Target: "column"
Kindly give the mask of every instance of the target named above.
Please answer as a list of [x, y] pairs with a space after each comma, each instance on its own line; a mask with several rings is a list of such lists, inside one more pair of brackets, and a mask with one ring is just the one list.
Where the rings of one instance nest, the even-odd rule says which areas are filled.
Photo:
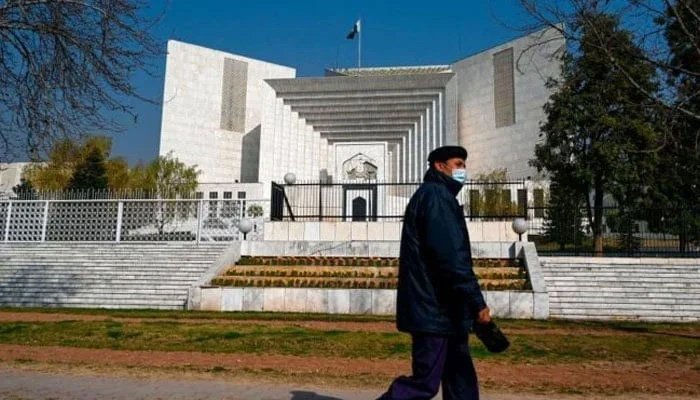
[[318, 132], [314, 131], [312, 126], [308, 126], [312, 136], [312, 157], [311, 162], [312, 166], [311, 177], [312, 179], [317, 181], [319, 179], [320, 165], [320, 135]]
[[275, 100], [274, 94], [269, 90], [263, 90], [263, 96], [261, 114], [261, 127], [259, 152], [258, 179], [261, 182], [269, 182], [271, 179], [270, 172], [273, 167], [273, 160], [269, 157], [262, 156], [268, 153], [273, 149], [274, 137], [274, 128]]
[[282, 140], [283, 154], [282, 161], [283, 171], [284, 169], [283, 175], [290, 171], [294, 172], [294, 160], [295, 156], [293, 151], [290, 150], [290, 144], [294, 143], [297, 133], [295, 121], [296, 121], [295, 115], [296, 113], [292, 112], [290, 106], [286, 105], [284, 107], [284, 135]]
[[314, 132], [311, 126], [302, 121], [305, 133], [304, 138], [304, 171], [305, 180], [309, 180], [313, 178], [313, 158], [314, 154], [313, 147], [313, 136]]
[[409, 129], [408, 135], [407, 146], [407, 151], [408, 155], [407, 162], [407, 171], [406, 175], [408, 180], [413, 180], [414, 171], [412, 163], [414, 159], [413, 151], [415, 147], [413, 142], [415, 129]]
[[432, 104], [432, 115], [431, 113], [432, 119], [431, 123], [432, 129], [432, 139], [431, 146], [430, 150], [434, 149], [438, 147], [437, 142], [437, 136], [439, 133], [437, 128], [436, 105], [436, 101], [433, 101]]
[[[407, 182], [407, 169], [408, 167], [406, 146], [407, 144], [407, 139], [404, 135], [404, 137], [402, 137], [402, 144], [401, 148], [402, 154], [402, 158], [401, 163], [402, 161], [401, 176], [402, 182]], [[410, 134], [410, 129], [409, 132]]]
[[397, 143], [394, 147], [395, 159], [394, 173], [393, 180], [392, 180], [394, 183], [399, 182], [400, 178], [400, 165], [401, 144]]
[[420, 136], [419, 134], [420, 139], [419, 146], [420, 146], [419, 151], [419, 164], [417, 170], [417, 176], [419, 180], [424, 170], [425, 162], [425, 139], [427, 136], [426, 122], [427, 118], [426, 117], [428, 111], [426, 108], [426, 115], [421, 115], [420, 124]]
[[444, 105], [444, 98], [443, 93], [441, 90], [438, 94], [438, 108], [439, 106], [438, 115], [438, 136], [439, 140], [438, 143], [438, 147], [444, 146], [444, 138], [445, 134], [443, 126], [443, 120], [445, 108]]
[[281, 164], [281, 154], [282, 148], [281, 143], [283, 135], [283, 115], [284, 107], [280, 98], [276, 98], [275, 111], [275, 129], [273, 145], [273, 167], [271, 171], [272, 179], [274, 181], [281, 182], [283, 179], [284, 172], [282, 172], [283, 168]]

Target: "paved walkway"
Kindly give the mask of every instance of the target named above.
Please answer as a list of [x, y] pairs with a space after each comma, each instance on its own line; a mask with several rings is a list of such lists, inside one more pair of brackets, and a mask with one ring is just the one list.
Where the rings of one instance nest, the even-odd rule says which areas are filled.
[[[297, 387], [256, 384], [243, 384], [212, 380], [156, 379], [121, 377], [102, 377], [18, 370], [7, 367], [0, 367], [0, 400], [110, 400], [114, 399], [145, 400], [165, 399], [172, 400], [212, 400], [216, 399], [237, 400], [360, 400], [375, 399], [380, 393], [375, 390], [325, 389], [302, 386]], [[594, 396], [576, 397], [551, 395], [543, 396], [508, 394], [487, 394], [482, 395], [482, 400], [564, 400], [585, 399], [590, 400], [607, 398], [607, 396]], [[633, 396], [620, 398], [622, 400], [641, 397]], [[672, 397], [660, 396], [659, 399], [671, 399]], [[653, 399], [645, 395], [644, 399]]]

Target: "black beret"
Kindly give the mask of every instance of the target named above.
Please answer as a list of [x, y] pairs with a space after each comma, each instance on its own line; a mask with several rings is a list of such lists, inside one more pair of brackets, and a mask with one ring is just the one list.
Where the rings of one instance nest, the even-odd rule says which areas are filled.
[[460, 146], [444, 146], [435, 149], [431, 151], [428, 157], [428, 162], [431, 166], [435, 161], [445, 162], [452, 158], [460, 158], [466, 160], [468, 155], [467, 150]]

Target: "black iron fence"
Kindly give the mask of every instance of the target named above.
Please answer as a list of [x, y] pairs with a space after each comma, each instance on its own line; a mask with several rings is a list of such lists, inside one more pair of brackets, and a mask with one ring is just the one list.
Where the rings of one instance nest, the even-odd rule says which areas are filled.
[[[543, 190], [527, 186], [525, 181], [491, 182], [469, 181], [458, 195], [458, 202], [464, 206], [465, 217], [470, 220], [483, 221], [507, 221], [519, 217], [527, 219], [529, 240], [535, 243], [539, 253], [545, 255], [594, 255], [596, 238], [590, 225], [586, 209], [567, 209], [544, 206]], [[304, 182], [293, 184], [272, 184], [270, 220], [278, 221], [400, 221], [410, 198], [421, 183], [392, 183], [364, 182], [330, 183]], [[626, 210], [618, 206], [606, 206], [602, 211], [602, 231], [600, 236], [603, 254], [607, 256], [667, 256], [700, 257], [700, 206]]]
[[[401, 220], [410, 198], [420, 185], [419, 183], [361, 182], [327, 183], [305, 182], [292, 184], [282, 184], [272, 183], [271, 210], [271, 220], [276, 221], [286, 220], [297, 221], [356, 221]], [[527, 211], [528, 197], [525, 181], [491, 182], [468, 181], [459, 195], [457, 200], [464, 205], [465, 216], [472, 219], [495, 220], [511, 219], [520, 216], [524, 217]]]
[[[627, 210], [617, 207], [605, 207], [602, 211], [602, 226], [601, 237], [603, 254], [607, 256], [669, 256], [700, 257], [700, 207], [650, 208]], [[595, 255], [595, 237], [585, 209], [566, 209], [550, 207], [530, 207], [528, 223], [528, 240], [534, 242], [539, 253], [545, 255]]]

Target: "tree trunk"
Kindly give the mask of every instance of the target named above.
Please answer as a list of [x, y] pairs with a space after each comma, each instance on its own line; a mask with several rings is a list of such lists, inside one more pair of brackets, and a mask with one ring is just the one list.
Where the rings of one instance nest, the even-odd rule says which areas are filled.
[[594, 215], [592, 228], [594, 236], [594, 255], [597, 257], [602, 257], [603, 255], [602, 219], [603, 209], [603, 195], [602, 178], [599, 174], [595, 179], [594, 200]]
[[596, 233], [594, 236], [594, 255], [597, 257], [602, 257], [603, 255], [603, 238], [601, 233]]
[[687, 229], [686, 220], [686, 213], [685, 209], [681, 209], [680, 214], [681, 215], [680, 220], [679, 244], [680, 253], [684, 254], [688, 249], [688, 237], [686, 227]]

